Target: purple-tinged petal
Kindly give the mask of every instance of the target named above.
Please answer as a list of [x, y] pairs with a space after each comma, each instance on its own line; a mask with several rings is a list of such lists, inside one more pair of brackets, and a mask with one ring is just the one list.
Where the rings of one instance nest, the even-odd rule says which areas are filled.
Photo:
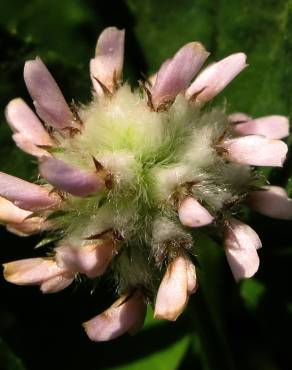
[[0, 197], [0, 222], [7, 224], [8, 223], [20, 223], [24, 221], [27, 217], [31, 215], [32, 212], [25, 210], [22, 209], [14, 205], [13, 203], [8, 200], [4, 198]]
[[99, 175], [92, 171], [85, 170], [74, 167], [58, 159], [50, 157], [44, 157], [40, 160], [39, 169], [41, 176], [47, 180], [51, 184], [55, 187], [62, 190], [67, 192], [73, 195], [82, 197], [94, 193], [99, 190], [103, 188], [105, 184], [103, 179]]
[[59, 275], [65, 272], [64, 269], [60, 268], [54, 260], [49, 258], [28, 258], [30, 259], [25, 259], [11, 262], [3, 264], [4, 270], [4, 277], [8, 282], [20, 285], [31, 285], [40, 284], [45, 281], [49, 279]]
[[231, 114], [228, 117], [229, 122], [234, 123], [241, 123], [246, 122], [253, 119], [251, 117], [244, 113], [240, 112], [236, 112]]
[[199, 104], [207, 102], [212, 99], [222, 91], [243, 69], [247, 67], [246, 60], [246, 55], [243, 53], [237, 53], [229, 56], [223, 59], [216, 63], [212, 64], [202, 71], [197, 77], [187, 90], [186, 95], [187, 98], [194, 101]]
[[52, 140], [48, 133], [45, 129], [41, 122], [38, 118], [25, 102], [21, 98], [17, 98], [10, 101], [7, 106], [5, 112], [6, 119], [14, 133], [19, 133], [25, 138], [33, 144], [38, 145], [52, 145]]
[[104, 86], [111, 94], [115, 91], [117, 84], [121, 81], [124, 57], [124, 46], [125, 30], [119, 30], [115, 27], [108, 27], [102, 32], [97, 41], [95, 58], [90, 61], [90, 73], [94, 88], [99, 95], [103, 95], [104, 91]]
[[196, 270], [195, 265], [187, 258], [186, 257], [187, 269], [187, 291], [189, 295], [193, 294], [197, 291], [198, 287], [198, 284]]
[[281, 139], [289, 135], [289, 122], [287, 117], [274, 115], [275, 116], [268, 116], [259, 118], [234, 125], [233, 130], [235, 134], [244, 136], [247, 135], [258, 135], [263, 136], [269, 139]]
[[30, 217], [26, 219], [19, 223], [11, 222], [6, 225], [7, 230], [15, 234], [23, 237], [43, 232], [43, 231], [51, 229], [55, 226], [54, 225], [53, 221], [46, 221], [44, 218], [36, 216], [37, 217]]
[[43, 282], [40, 287], [40, 290], [45, 294], [51, 293], [55, 293], [65, 289], [66, 288], [73, 282], [74, 278], [75, 277], [69, 274], [62, 274], [57, 276], [56, 276], [49, 279]]
[[109, 308], [101, 314], [86, 322], [83, 325], [89, 338], [94, 341], [105, 341], [113, 339], [140, 326], [144, 321], [146, 310], [146, 306], [144, 302], [144, 297], [140, 291], [135, 291], [131, 296], [124, 296], [119, 299]]
[[60, 198], [54, 193], [50, 193], [49, 190], [44, 187], [37, 185], [7, 174], [0, 171], [0, 196], [10, 201], [18, 207], [26, 210], [33, 211], [50, 208], [56, 206], [60, 203]]
[[226, 140], [221, 146], [226, 150], [226, 154], [228, 159], [233, 162], [250, 165], [259, 166], [269, 166], [282, 167], [283, 163], [285, 160], [288, 149], [287, 145], [283, 142], [279, 140], [273, 140], [265, 138], [261, 136], [253, 135], [242, 137]]
[[209, 54], [201, 44], [196, 42], [192, 42], [185, 45], [178, 51], [170, 61], [163, 63], [157, 75], [153, 88], [151, 89], [152, 103], [155, 109], [158, 109], [163, 104], [173, 100], [180, 92], [185, 90], [194, 76], [199, 70], [207, 58]]
[[73, 118], [73, 116], [68, 105], [65, 100], [63, 95], [56, 82], [45, 65], [38, 56], [36, 59], [27, 61], [24, 67], [24, 79], [28, 90], [33, 100], [37, 112], [43, 121], [52, 126], [58, 129], [62, 129], [71, 126]]
[[180, 221], [184, 226], [195, 227], [201, 227], [209, 224], [213, 222], [214, 218], [198, 201], [193, 198], [189, 196], [182, 201], [179, 206], [178, 213]]
[[262, 244], [258, 236], [254, 230], [247, 225], [235, 219], [230, 219], [228, 225], [225, 229], [224, 242], [226, 256], [235, 280], [238, 281], [242, 279], [252, 277], [257, 271], [259, 267], [259, 258], [257, 253], [257, 249], [261, 248]]
[[[147, 82], [148, 82], [148, 86], [151, 90], [151, 87], [153, 87], [155, 83], [157, 78], [158, 72], [155, 73], [148, 77]], [[168, 58], [170, 59], [165, 60], [161, 66], [160, 67], [159, 72], [160, 74], [164, 74], [166, 69], [172, 60], [172, 58]]]
[[147, 80], [149, 89], [151, 90], [151, 89], [154, 85], [157, 79], [158, 72], [163, 75], [168, 67], [172, 60], [172, 58], [168, 58], [170, 59], [166, 59], [161, 65], [159, 69], [160, 70], [155, 73], [154, 73], [150, 76], [149, 76]]
[[70, 245], [63, 245], [57, 248], [56, 249], [56, 259], [59, 265], [67, 267], [70, 271], [74, 271], [85, 274], [91, 278], [101, 275], [105, 272], [109, 264], [116, 252], [116, 248], [114, 242], [110, 240], [106, 240], [101, 243], [97, 244], [91, 244], [79, 247], [74, 247]]
[[154, 318], [159, 319], [165, 319], [175, 321], [182, 312], [186, 305], [188, 300], [188, 275], [187, 271], [188, 267], [185, 257], [179, 256], [174, 259], [168, 266], [164, 276], [160, 284], [157, 294], [154, 313]]
[[261, 189], [263, 190], [254, 191], [250, 193], [248, 198], [250, 206], [256, 211], [262, 214], [273, 218], [282, 219], [292, 219], [292, 199], [289, 198], [286, 191], [282, 188], [277, 186], [266, 186]]

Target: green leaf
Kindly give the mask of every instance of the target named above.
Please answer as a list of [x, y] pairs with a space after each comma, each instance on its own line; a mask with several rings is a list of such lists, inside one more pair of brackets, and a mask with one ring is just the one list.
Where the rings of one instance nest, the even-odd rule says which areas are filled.
[[141, 2], [133, 0], [125, 0], [136, 19], [135, 28], [135, 32], [140, 43], [144, 51], [144, 53], [149, 70], [144, 72], [152, 73], [157, 70], [164, 60], [168, 58], [187, 42], [196, 40], [201, 42], [211, 49], [213, 42], [214, 30], [213, 21], [214, 13], [213, 2], [210, 0], [183, 0], [177, 1], [161, 0], [158, 2], [154, 0], [145, 0]]
[[185, 336], [166, 348], [150, 354], [148, 356], [122, 366], [111, 368], [108, 370], [151, 370], [173, 370], [178, 369], [180, 363], [189, 346], [190, 342], [190, 336]]
[[258, 280], [254, 278], [253, 278], [242, 281], [240, 288], [240, 293], [243, 300], [248, 309], [253, 310], [255, 310], [259, 304], [262, 298], [266, 291], [266, 288], [263, 283]]
[[[292, 85], [291, 81], [292, 71], [291, 61], [292, 57], [292, 31], [291, 27], [292, 15], [292, 4], [290, 0], [256, 1], [249, 1], [241, 0], [234, 2], [222, 0], [218, 9], [218, 23], [222, 26], [218, 29], [216, 57], [220, 58], [233, 52], [242, 51], [247, 54], [249, 67], [238, 76], [235, 81], [228, 86], [218, 100], [222, 100], [222, 96], [226, 97], [231, 111], [243, 111], [256, 117], [261, 115], [278, 114], [292, 116]], [[271, 175], [271, 180], [284, 185], [292, 172], [291, 153], [283, 170], [266, 168], [264, 172]], [[291, 144], [291, 138], [287, 141]]]
[[20, 35], [27, 43], [38, 44], [38, 54], [44, 56], [50, 56], [56, 58], [61, 59], [67, 63], [81, 62], [84, 55], [89, 52], [89, 47], [94, 48], [95, 39], [91, 40], [94, 44], [90, 45], [90, 40], [86, 39], [82, 31], [84, 26], [94, 23], [96, 25], [100, 24], [100, 20], [97, 15], [92, 13], [89, 6], [85, 6], [81, 0], [65, 0], [61, 2], [56, 0], [46, 1], [32, 0], [28, 1], [22, 0], [16, 0], [9, 2], [1, 2], [0, 9], [0, 24], [3, 24], [5, 28], [16, 35]]
[[1, 337], [0, 339], [0, 359], [1, 369], [4, 370], [25, 370], [25, 368], [22, 362], [9, 348], [4, 342]]

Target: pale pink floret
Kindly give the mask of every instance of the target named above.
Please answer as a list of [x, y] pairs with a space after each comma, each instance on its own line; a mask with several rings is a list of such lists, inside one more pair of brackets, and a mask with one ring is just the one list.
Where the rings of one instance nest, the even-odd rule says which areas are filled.
[[50, 191], [45, 187], [37, 185], [7, 174], [0, 171], [0, 196], [10, 201], [15, 205], [25, 210], [33, 211], [51, 208], [57, 206], [60, 202], [60, 198], [54, 193], [50, 193]]
[[42, 177], [46, 179], [50, 184], [57, 188], [67, 192], [73, 195], [82, 197], [96, 192], [104, 187], [104, 181], [96, 172], [92, 171], [85, 170], [74, 167], [58, 159], [44, 156], [40, 160], [39, 167], [39, 171]]
[[226, 151], [226, 155], [229, 160], [233, 162], [249, 165], [260, 166], [269, 166], [282, 167], [284, 161], [285, 161], [288, 148], [286, 144], [282, 141], [278, 140], [273, 140], [265, 138], [261, 136], [252, 135], [227, 140], [221, 145]]
[[44, 149], [39, 148], [23, 135], [19, 133], [14, 133], [12, 136], [12, 137], [18, 148], [20, 148], [22, 151], [32, 155], [36, 157], [40, 157], [44, 155], [45, 155], [49, 156], [50, 154]]
[[20, 98], [16, 98], [9, 102], [6, 108], [5, 113], [6, 119], [14, 133], [12, 136], [17, 146], [24, 151], [35, 156], [39, 156], [43, 155], [47, 153], [44, 149], [39, 148], [38, 146], [51, 146], [53, 142], [47, 131], [46, 131], [41, 122], [38, 118], [25, 102]]
[[148, 77], [147, 80], [148, 85], [147, 85], [151, 91], [151, 87], [155, 84], [157, 78], [158, 72], [161, 74], [164, 74], [166, 70], [166, 69], [170, 63], [172, 59], [173, 58], [169, 58], [164, 61], [160, 67], [159, 71], [157, 71], [157, 72]]
[[25, 210], [22, 209], [16, 206], [11, 202], [8, 200], [4, 198], [0, 197], [0, 222], [5, 224], [10, 223], [20, 223], [24, 221], [27, 217], [31, 215], [32, 212]]
[[198, 75], [194, 81], [186, 91], [186, 98], [194, 101], [199, 104], [207, 102], [212, 99], [224, 89], [243, 69], [247, 67], [246, 60], [246, 55], [243, 53], [237, 53], [229, 56], [223, 59], [216, 63], [212, 64], [205, 69]]
[[40, 286], [40, 290], [45, 294], [52, 293], [56, 293], [66, 288], [73, 282], [74, 278], [74, 276], [72, 276], [69, 272], [68, 274], [64, 273], [64, 274], [53, 277], [43, 282]]
[[283, 188], [276, 186], [265, 186], [260, 190], [251, 192], [248, 197], [250, 206], [256, 211], [262, 214], [273, 218], [282, 219], [292, 219], [292, 199], [289, 198], [287, 192]]
[[180, 221], [184, 226], [195, 227], [201, 227], [209, 224], [213, 222], [214, 218], [197, 200], [189, 196], [184, 199], [180, 204], [178, 210], [178, 214]]
[[15, 284], [22, 285], [36, 285], [41, 284], [47, 280], [63, 274], [67, 272], [64, 268], [60, 268], [54, 260], [50, 258], [30, 258], [21, 260], [10, 262], [3, 265], [4, 269], [4, 276], [7, 281]]
[[55, 226], [54, 225], [53, 221], [48, 221], [44, 219], [46, 218], [36, 216], [34, 217], [29, 217], [24, 220], [20, 223], [11, 222], [6, 225], [7, 230], [15, 234], [23, 237], [43, 232], [44, 231], [51, 229]]
[[69, 107], [65, 100], [63, 95], [56, 82], [41, 59], [38, 56], [36, 59], [27, 61], [24, 67], [24, 79], [28, 90], [33, 100], [34, 105], [38, 114], [44, 122], [58, 129], [62, 129], [71, 126], [73, 117]]
[[110, 240], [106, 240], [99, 243], [90, 244], [78, 247], [74, 247], [71, 245], [62, 245], [56, 249], [56, 260], [60, 266], [64, 266], [73, 271], [86, 274], [88, 277], [93, 278], [97, 276], [102, 275], [106, 270], [109, 264], [116, 252], [116, 248], [114, 242]]
[[252, 277], [257, 271], [259, 267], [259, 258], [257, 253], [257, 249], [261, 248], [262, 244], [257, 234], [252, 228], [238, 220], [231, 218], [229, 221], [225, 229], [224, 238], [225, 253], [233, 275], [236, 281], [246, 278]]
[[261, 135], [269, 139], [281, 139], [289, 135], [289, 122], [286, 116], [273, 115], [273, 116], [260, 117], [260, 118], [248, 120], [248, 121], [234, 125], [233, 130], [237, 135]]
[[105, 341], [113, 339], [127, 332], [133, 332], [139, 329], [143, 324], [146, 312], [146, 307], [142, 293], [138, 290], [129, 296], [123, 296], [117, 300], [114, 304], [101, 314], [86, 322], [83, 325], [89, 338], [94, 341]]
[[199, 285], [198, 284], [196, 269], [195, 265], [191, 262], [189, 258], [186, 258], [187, 268], [187, 291], [189, 295], [194, 294], [197, 290]]
[[104, 91], [104, 87], [112, 94], [114, 93], [117, 83], [119, 83], [121, 79], [124, 59], [124, 40], [125, 34], [124, 30], [119, 30], [115, 27], [108, 27], [102, 32], [97, 41], [95, 58], [90, 60], [90, 72], [92, 81], [94, 88], [99, 95], [103, 95]]
[[188, 301], [188, 289], [192, 289], [193, 287], [189, 280], [190, 276], [188, 276], [188, 262], [184, 256], [178, 256], [169, 264], [163, 278], [161, 282], [158, 290], [155, 304], [154, 317], [157, 319], [165, 319], [175, 321], [184, 309]]
[[234, 123], [241, 123], [246, 122], [253, 119], [252, 118], [252, 117], [244, 113], [240, 112], [237, 112], [230, 114], [228, 117], [229, 122]]
[[161, 67], [157, 74], [154, 85], [150, 90], [151, 91], [152, 103], [155, 109], [159, 109], [159, 106], [170, 101], [174, 100], [177, 94], [185, 90], [188, 86], [191, 80], [199, 70], [208, 56], [209, 54], [201, 44], [196, 42], [192, 42], [185, 45], [176, 53], [172, 59], [166, 61]]
[[16, 206], [11, 202], [4, 198], [0, 197], [0, 223], [5, 223], [7, 230], [11, 232], [20, 236], [26, 236], [34, 234], [46, 230], [52, 226], [52, 222], [48, 221], [45, 221], [45, 219], [37, 216], [31, 217], [32, 213], [31, 211], [24, 210]]

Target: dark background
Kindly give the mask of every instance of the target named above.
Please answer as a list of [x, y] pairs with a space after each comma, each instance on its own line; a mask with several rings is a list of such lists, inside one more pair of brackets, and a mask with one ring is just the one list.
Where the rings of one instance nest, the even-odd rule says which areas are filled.
[[[200, 267], [200, 290], [190, 301], [188, 308], [176, 323], [153, 322], [150, 310], [144, 330], [133, 336], [125, 336], [108, 343], [91, 343], [84, 333], [80, 324], [107, 307], [113, 301], [113, 291], [106, 281], [92, 294], [86, 285], [68, 289], [58, 294], [44, 296], [34, 287], [21, 287], [10, 285], [1, 277], [0, 290], [0, 370], [49, 370], [53, 369], [88, 370], [107, 369], [170, 370], [174, 369], [219, 370], [292, 370], [291, 346], [292, 318], [292, 223], [251, 215], [250, 223], [258, 232], [265, 246], [260, 250], [261, 264], [258, 274], [252, 279], [235, 284], [225, 260], [221, 246], [204, 239], [197, 243]], [[14, 147], [9, 129], [5, 123], [3, 112], [8, 101], [18, 95], [29, 101], [21, 73], [25, 61], [40, 54], [60, 84], [67, 100], [86, 102], [90, 99], [90, 80], [88, 74], [88, 61], [93, 54], [97, 36], [104, 27], [113, 25], [126, 29], [126, 55], [125, 78], [133, 83], [144, 74], [153, 73], [162, 62], [186, 42], [197, 40], [203, 42], [215, 60], [239, 51], [247, 52], [249, 67], [217, 99], [217, 104], [227, 104], [227, 111], [244, 111], [256, 117], [269, 114], [292, 115], [292, 1], [288, 0], [158, 0], [127, 0], [123, 1], [65, 0], [40, 1], [0, 0], [0, 167], [2, 171], [30, 180], [35, 174], [34, 160]], [[20, 238], [8, 233], [3, 226], [0, 230], [1, 250], [1, 262], [38, 255], [33, 249], [39, 238]], [[290, 180], [292, 161], [291, 154], [282, 170], [264, 170], [272, 183], [285, 186], [292, 196]]]

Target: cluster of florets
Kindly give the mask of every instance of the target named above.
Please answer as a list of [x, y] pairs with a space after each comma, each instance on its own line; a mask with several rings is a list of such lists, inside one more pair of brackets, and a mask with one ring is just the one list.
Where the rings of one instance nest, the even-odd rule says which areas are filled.
[[67, 287], [81, 274], [93, 279], [108, 273], [115, 282], [119, 298], [109, 309], [84, 324], [88, 336], [95, 341], [107, 340], [136, 329], [143, 324], [147, 303], [154, 304], [154, 318], [175, 320], [185, 307], [189, 297], [198, 287], [195, 259], [196, 232], [216, 233], [222, 238], [225, 252], [232, 272], [236, 280], [250, 277], [256, 273], [259, 263], [257, 249], [261, 247], [261, 242], [254, 230], [239, 220], [241, 208], [249, 205], [258, 212], [275, 218], [292, 218], [292, 202], [282, 188], [266, 185], [251, 166], [282, 166], [288, 148], [281, 139], [288, 135], [288, 119], [282, 116], [271, 116], [254, 119], [238, 112], [227, 117], [223, 109], [203, 107], [246, 67], [246, 56], [242, 53], [233, 54], [209, 66], [198, 73], [209, 54], [200, 43], [192, 42], [185, 45], [171, 58], [164, 62], [157, 73], [132, 91], [127, 83], [122, 83], [122, 75], [124, 48], [124, 32], [112, 27], [104, 30], [98, 39], [95, 56], [90, 62], [90, 72], [94, 90], [92, 102], [86, 106], [68, 105], [55, 81], [40, 58], [26, 62], [24, 69], [24, 79], [38, 116], [19, 98], [12, 100], [6, 108], [6, 118], [13, 131], [13, 139], [18, 147], [37, 158], [39, 171], [38, 184], [25, 181], [4, 173], [0, 173], [0, 218], [9, 230], [23, 236], [41, 232], [46, 234], [41, 244], [49, 250], [46, 256], [10, 262], [4, 265], [4, 275], [7, 281], [22, 285], [39, 285], [43, 293], [57, 292]]

